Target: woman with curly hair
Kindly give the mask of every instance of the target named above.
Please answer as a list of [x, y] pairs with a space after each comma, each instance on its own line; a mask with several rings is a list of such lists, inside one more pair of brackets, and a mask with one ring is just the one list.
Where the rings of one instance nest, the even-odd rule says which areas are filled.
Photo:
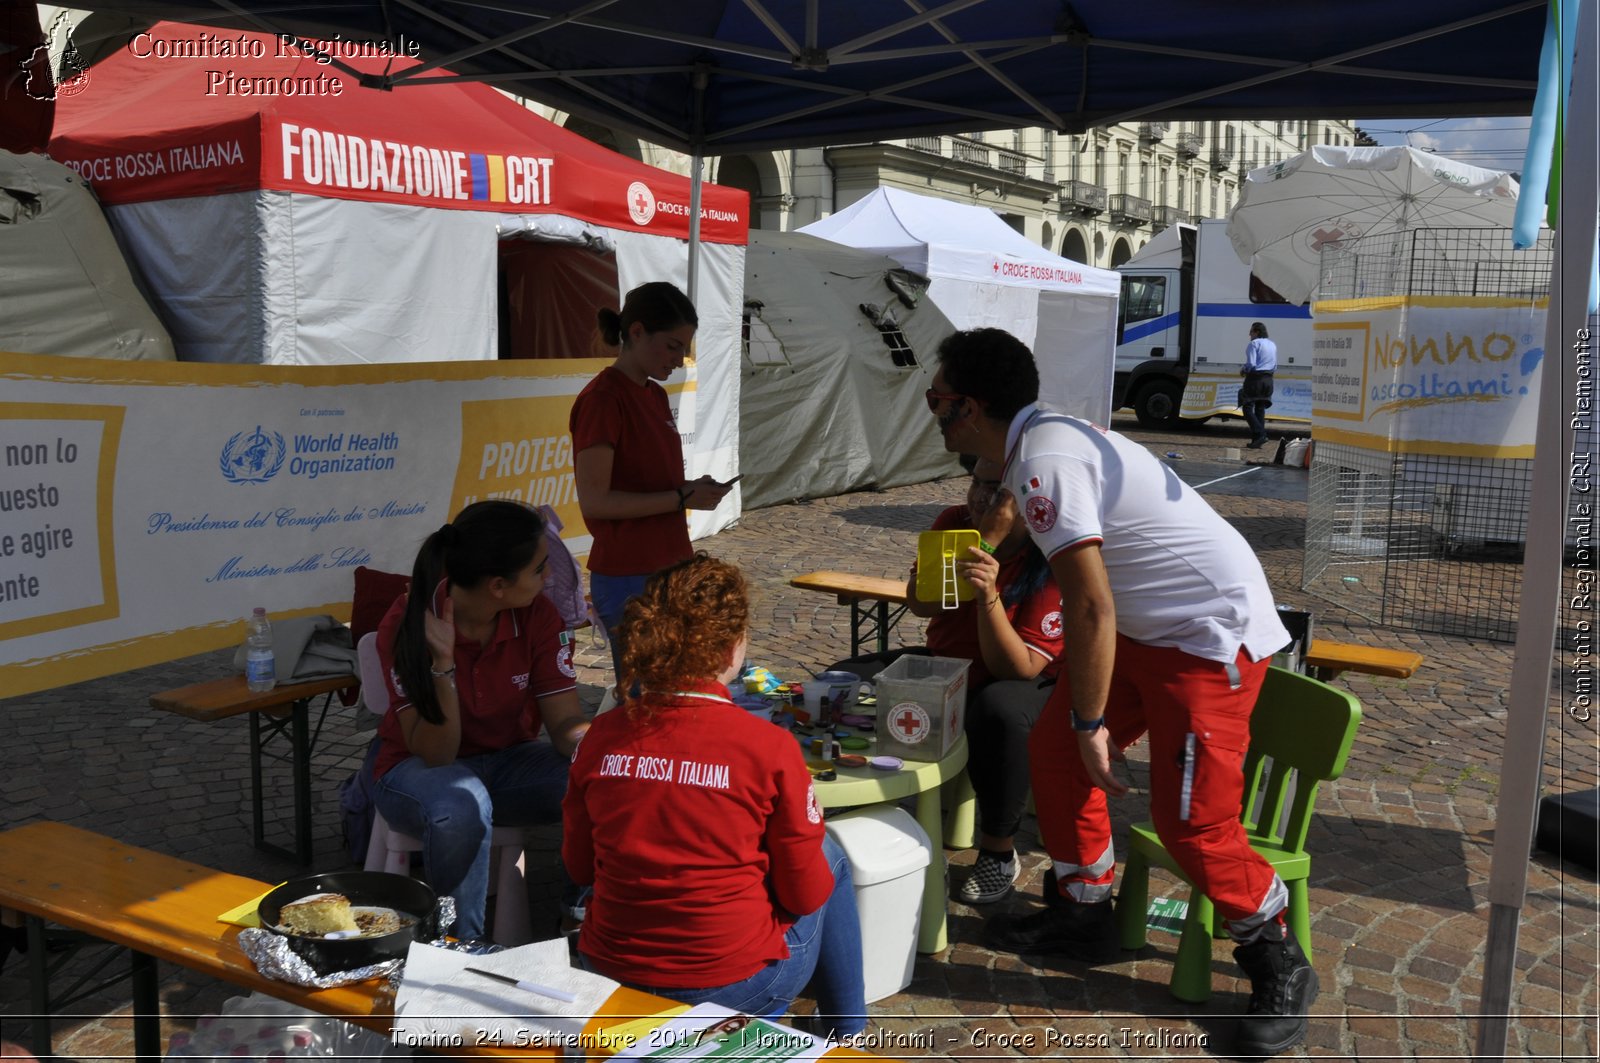
[[848, 859], [824, 831], [822, 817], [800, 749], [791, 734], [735, 706], [726, 685], [739, 673], [748, 641], [749, 606], [745, 581], [736, 567], [701, 554], [652, 576], [624, 611], [622, 684], [641, 691], [618, 710], [597, 717], [573, 763], [564, 813], [563, 858], [571, 878], [594, 889], [579, 941], [582, 963], [630, 986], [688, 1003], [714, 1002], [751, 1015], [779, 1016], [810, 981], [824, 1028], [844, 1037], [865, 1028], [862, 946]]
[[[579, 702], [565, 627], [554, 605], [542, 593], [548, 549], [541, 515], [520, 503], [495, 499], [471, 504], [426, 539], [416, 557], [409, 593], [397, 599], [378, 628], [376, 645], [391, 704], [379, 726], [380, 747], [374, 766], [376, 806], [394, 828], [421, 839], [430, 881], [438, 893], [457, 899], [456, 937], [483, 936], [493, 824], [528, 825], [557, 821], [567, 782], [567, 763], [588, 725]], [[536, 740], [543, 725], [550, 741]]]

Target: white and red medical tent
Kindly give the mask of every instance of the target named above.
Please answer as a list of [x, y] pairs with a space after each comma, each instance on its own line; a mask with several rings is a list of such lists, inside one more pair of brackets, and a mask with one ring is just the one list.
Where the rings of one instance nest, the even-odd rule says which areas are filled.
[[[587, 356], [596, 306], [647, 280], [686, 282], [690, 187], [688, 179], [629, 159], [556, 126], [487, 86], [462, 82], [403, 91], [370, 90], [272, 36], [160, 22], [92, 68], [74, 95], [60, 99], [50, 154], [88, 180], [153, 288], [183, 360], [285, 364]], [[725, 371], [735, 383], [749, 198], [743, 191], [707, 185], [703, 192], [699, 291], [701, 390]], [[416, 62], [405, 57], [341, 58], [365, 73]], [[510, 322], [513, 336], [499, 336], [499, 321]]]

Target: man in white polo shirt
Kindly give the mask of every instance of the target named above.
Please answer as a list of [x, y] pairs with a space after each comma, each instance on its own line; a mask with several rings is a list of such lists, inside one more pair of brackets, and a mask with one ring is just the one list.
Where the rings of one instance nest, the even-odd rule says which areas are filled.
[[1235, 1047], [1243, 1055], [1272, 1055], [1303, 1039], [1318, 978], [1282, 919], [1288, 892], [1268, 862], [1253, 852], [1239, 821], [1250, 716], [1270, 657], [1289, 642], [1260, 564], [1242, 536], [1144, 447], [1102, 427], [1037, 406], [1038, 374], [1032, 355], [1020, 341], [998, 328], [957, 333], [944, 341], [928, 401], [949, 450], [1005, 462], [1004, 480], [1060, 587], [1065, 626], [1063, 679], [1045, 708], [1030, 740], [1030, 773], [1041, 833], [1054, 865], [1046, 878], [1046, 909], [1030, 916], [995, 916], [984, 929], [991, 946], [1017, 952], [1050, 952], [1091, 962], [1116, 960], [1119, 948], [1111, 901], [1115, 866], [1106, 796], [1126, 793], [1111, 764], [1139, 736], [1149, 734], [1152, 817], [1165, 846], [1226, 920], [1254, 992]]

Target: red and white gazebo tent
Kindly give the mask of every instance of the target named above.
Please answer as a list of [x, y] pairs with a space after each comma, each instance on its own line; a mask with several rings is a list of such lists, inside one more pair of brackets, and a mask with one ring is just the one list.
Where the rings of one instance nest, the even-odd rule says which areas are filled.
[[[94, 66], [75, 94], [60, 100], [50, 154], [88, 179], [152, 287], [184, 360], [292, 364], [583, 356], [589, 353], [594, 308], [647, 279], [686, 281], [690, 181], [598, 146], [543, 119], [488, 87], [464, 82], [422, 91], [375, 91], [269, 35], [162, 22]], [[701, 207], [699, 389], [717, 388], [725, 373], [734, 402], [748, 196], [743, 191], [705, 185]], [[340, 58], [365, 73], [405, 67], [408, 57]]]

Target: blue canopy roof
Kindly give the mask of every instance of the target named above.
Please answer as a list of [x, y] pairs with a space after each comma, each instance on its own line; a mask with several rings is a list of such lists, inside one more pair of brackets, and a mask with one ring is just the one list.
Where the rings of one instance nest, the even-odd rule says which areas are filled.
[[1021, 126], [1046, 126], [1069, 132], [1118, 121], [1238, 118], [1526, 114], [1532, 107], [1546, 0], [1350, 0], [1242, 5], [1174, 0], [904, 0], [545, 0], [537, 4], [467, 0], [348, 0], [311, 7], [296, 0], [80, 0], [75, 6], [328, 38], [417, 41], [427, 65], [379, 84], [405, 91], [446, 75], [476, 78], [662, 144], [708, 154]]

